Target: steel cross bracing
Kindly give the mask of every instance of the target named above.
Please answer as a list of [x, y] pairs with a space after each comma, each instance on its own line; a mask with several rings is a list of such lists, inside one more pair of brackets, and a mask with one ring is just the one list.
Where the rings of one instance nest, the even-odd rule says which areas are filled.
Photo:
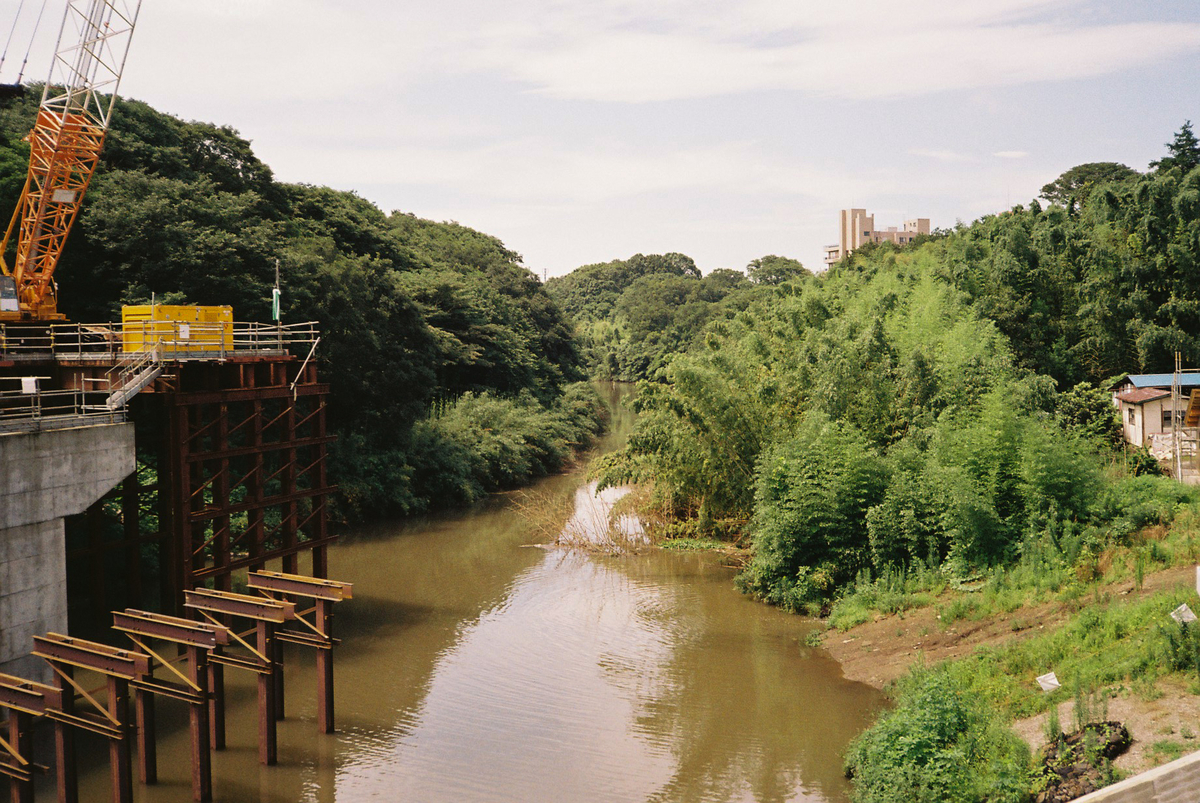
[[[332, 648], [337, 642], [332, 631], [332, 607], [334, 603], [352, 598], [353, 585], [345, 582], [271, 571], [250, 571], [247, 576], [247, 585], [270, 600], [285, 600], [290, 596], [312, 599], [314, 619], [311, 623], [303, 616], [310, 611], [298, 611], [294, 621], [305, 626], [309, 632], [292, 630], [281, 630], [276, 634], [277, 646], [285, 642], [317, 648], [317, 681], [318, 685], [317, 710], [318, 726], [323, 733], [334, 733], [333, 657]], [[282, 673], [276, 673], [276, 717], [282, 720], [284, 699]]]
[[302, 566], [317, 577], [326, 575], [327, 549], [335, 537], [328, 529], [327, 499], [335, 490], [328, 477], [327, 385], [318, 382], [314, 364], [301, 371], [294, 361], [268, 360], [236, 364], [179, 366], [173, 386], [141, 393], [132, 410], [139, 447], [138, 472], [82, 515], [67, 520], [67, 566], [71, 627], [107, 627], [94, 613], [122, 607], [152, 608], [173, 614], [182, 613], [182, 592], [204, 584], [230, 591], [234, 572], [269, 567], [296, 574]]
[[[54, 671], [61, 696], [58, 709], [48, 709], [44, 715], [54, 722], [55, 734], [57, 787], [59, 803], [78, 803], [78, 779], [75, 758], [74, 730], [79, 729], [107, 737], [109, 744], [111, 798], [114, 803], [127, 803], [132, 800], [131, 731], [128, 708], [130, 682], [150, 672], [150, 657], [143, 653], [119, 649], [103, 644], [51, 633], [44, 636], [35, 636], [33, 654], [46, 660]], [[107, 700], [102, 704], [74, 678], [75, 669], [91, 670], [106, 676]], [[89, 704], [92, 711], [82, 714], [75, 713], [76, 693]]]
[[229, 592], [196, 589], [185, 593], [185, 605], [211, 623], [219, 624], [219, 617], [239, 617], [253, 621], [255, 626], [255, 644], [248, 643], [235, 633], [230, 633], [234, 640], [250, 654], [242, 656], [226, 655], [218, 645], [210, 657], [209, 689], [210, 693], [210, 744], [213, 749], [223, 749], [225, 745], [224, 689], [222, 666], [253, 671], [258, 675], [259, 758], [262, 765], [274, 765], [277, 760], [277, 690], [281, 688], [282, 666], [277, 660], [276, 637], [277, 626], [296, 618], [295, 605], [290, 602], [272, 600]]
[[[181, 618], [128, 609], [123, 612], [113, 612], [113, 629], [123, 632], [142, 650], [180, 681], [159, 680], [153, 677], [153, 662], [150, 673], [133, 681], [138, 740], [139, 776], [143, 784], [157, 783], [157, 756], [154, 694], [189, 703], [189, 730], [191, 749], [193, 800], [207, 801], [212, 799], [212, 771], [208, 729], [210, 694], [208, 664], [210, 653], [228, 643], [233, 635], [226, 627], [218, 623], [201, 623]], [[185, 671], [179, 670], [146, 643], [153, 639], [174, 644], [186, 653]]]
[[[131, 609], [113, 612], [112, 630], [125, 634], [138, 649], [127, 649], [54, 633], [33, 637], [33, 655], [45, 659], [55, 674], [55, 686], [0, 673], [0, 709], [8, 709], [7, 735], [0, 735], [0, 776], [8, 777], [12, 803], [32, 803], [34, 774], [48, 769], [33, 762], [32, 719], [42, 717], [54, 723], [56, 792], [59, 803], [79, 803], [74, 734], [78, 729], [107, 738], [113, 803], [133, 803], [131, 743], [136, 733], [140, 781], [147, 784], [157, 783], [155, 695], [188, 703], [193, 799], [203, 802], [212, 798], [211, 750], [224, 748], [224, 666], [249, 670], [258, 675], [259, 757], [266, 766], [277, 762], [277, 720], [282, 718], [282, 658], [277, 639], [290, 633], [279, 626], [298, 621], [317, 635], [291, 633], [290, 642], [316, 646], [329, 656], [335, 643], [330, 630], [331, 604], [353, 597], [351, 583], [273, 572], [251, 573], [251, 584], [263, 597], [199, 588], [185, 592], [186, 607], [202, 621]], [[318, 725], [322, 732], [332, 732], [332, 657], [318, 664], [328, 669], [328, 683], [318, 682], [318, 691], [329, 700], [319, 704]], [[316, 624], [307, 621], [283, 595], [315, 599]], [[77, 669], [105, 677], [104, 694], [99, 698], [75, 675]], [[226, 624], [234, 618], [253, 621], [253, 644]], [[182, 669], [163, 655], [159, 642], [173, 645], [184, 653]], [[178, 680], [155, 677], [155, 667], [161, 667]], [[135, 718], [129, 715], [130, 689], [134, 691]], [[224, 653], [226, 646], [240, 646], [242, 654]], [[78, 712], [76, 702], [86, 703]]]

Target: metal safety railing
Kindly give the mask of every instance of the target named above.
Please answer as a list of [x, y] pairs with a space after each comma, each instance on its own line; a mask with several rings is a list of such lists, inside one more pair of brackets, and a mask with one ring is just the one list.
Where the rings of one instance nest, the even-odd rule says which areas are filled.
[[[39, 376], [0, 380], [0, 432], [42, 431], [103, 423], [120, 423], [126, 420], [123, 408], [110, 409], [106, 404], [109, 394], [108, 389], [41, 390]], [[10, 385], [17, 381], [22, 386], [15, 388]]]
[[60, 359], [106, 362], [123, 360], [127, 355], [155, 351], [160, 361], [221, 360], [240, 353], [287, 353], [292, 348], [310, 346], [319, 339], [318, 324], [313, 322], [280, 325], [250, 322], [190, 322], [166, 320], [148, 320], [122, 323], [94, 324], [57, 324], [41, 327], [16, 324], [0, 324], [0, 358], [16, 360], [50, 355]]

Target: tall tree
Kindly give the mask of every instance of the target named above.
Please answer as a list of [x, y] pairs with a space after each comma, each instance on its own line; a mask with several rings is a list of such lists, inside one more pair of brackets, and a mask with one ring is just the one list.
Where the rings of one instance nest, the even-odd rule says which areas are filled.
[[750, 262], [747, 267], [747, 274], [752, 282], [759, 284], [777, 285], [789, 281], [812, 275], [798, 260], [775, 255], [767, 255]]
[[1083, 205], [1094, 188], [1102, 183], [1115, 182], [1136, 177], [1138, 173], [1124, 164], [1109, 162], [1082, 163], [1067, 170], [1054, 180], [1041, 188], [1041, 197], [1052, 203], [1057, 203], [1071, 210]]
[[1188, 119], [1176, 133], [1172, 142], [1166, 144], [1169, 155], [1150, 163], [1151, 167], [1164, 171], [1178, 167], [1185, 175], [1195, 168], [1200, 165], [1200, 142], [1193, 132], [1191, 123]]

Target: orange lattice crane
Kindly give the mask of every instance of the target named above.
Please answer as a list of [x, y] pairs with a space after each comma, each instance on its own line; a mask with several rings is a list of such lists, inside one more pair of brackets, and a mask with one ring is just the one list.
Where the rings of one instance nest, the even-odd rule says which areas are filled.
[[[0, 321], [62, 321], [57, 309], [57, 292], [53, 275], [96, 166], [109, 124], [128, 48], [142, 0], [68, 0], [51, 70], [33, 128], [27, 139], [31, 148], [27, 179], [0, 248]], [[4, 255], [19, 221], [15, 259], [10, 266]]]

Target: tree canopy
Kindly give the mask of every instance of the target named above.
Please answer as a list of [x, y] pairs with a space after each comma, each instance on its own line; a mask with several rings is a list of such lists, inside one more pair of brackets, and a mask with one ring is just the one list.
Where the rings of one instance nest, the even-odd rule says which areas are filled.
[[1200, 165], [1200, 142], [1193, 132], [1191, 121], [1187, 119], [1176, 134], [1172, 141], [1166, 144], [1168, 155], [1150, 163], [1151, 167], [1160, 170], [1167, 170], [1178, 168], [1182, 173], [1186, 174]]
[[1105, 183], [1122, 181], [1136, 177], [1138, 173], [1125, 165], [1113, 162], [1097, 162], [1078, 165], [1066, 171], [1053, 181], [1043, 186], [1041, 190], [1041, 197], [1052, 203], [1058, 204], [1072, 210], [1086, 201], [1095, 187]]
[[772, 255], [753, 260], [745, 272], [722, 267], [703, 276], [689, 257], [671, 252], [664, 255], [637, 255], [625, 260], [583, 266], [562, 277], [550, 278], [545, 289], [573, 319], [593, 374], [601, 377], [630, 380], [657, 377], [674, 356], [688, 350], [712, 320], [730, 317], [745, 309], [757, 295], [773, 293], [778, 285], [810, 278], [812, 274], [795, 259]]
[[751, 281], [757, 284], [777, 285], [792, 280], [804, 278], [813, 275], [798, 260], [774, 255], [769, 255], [750, 261], [745, 272]]

